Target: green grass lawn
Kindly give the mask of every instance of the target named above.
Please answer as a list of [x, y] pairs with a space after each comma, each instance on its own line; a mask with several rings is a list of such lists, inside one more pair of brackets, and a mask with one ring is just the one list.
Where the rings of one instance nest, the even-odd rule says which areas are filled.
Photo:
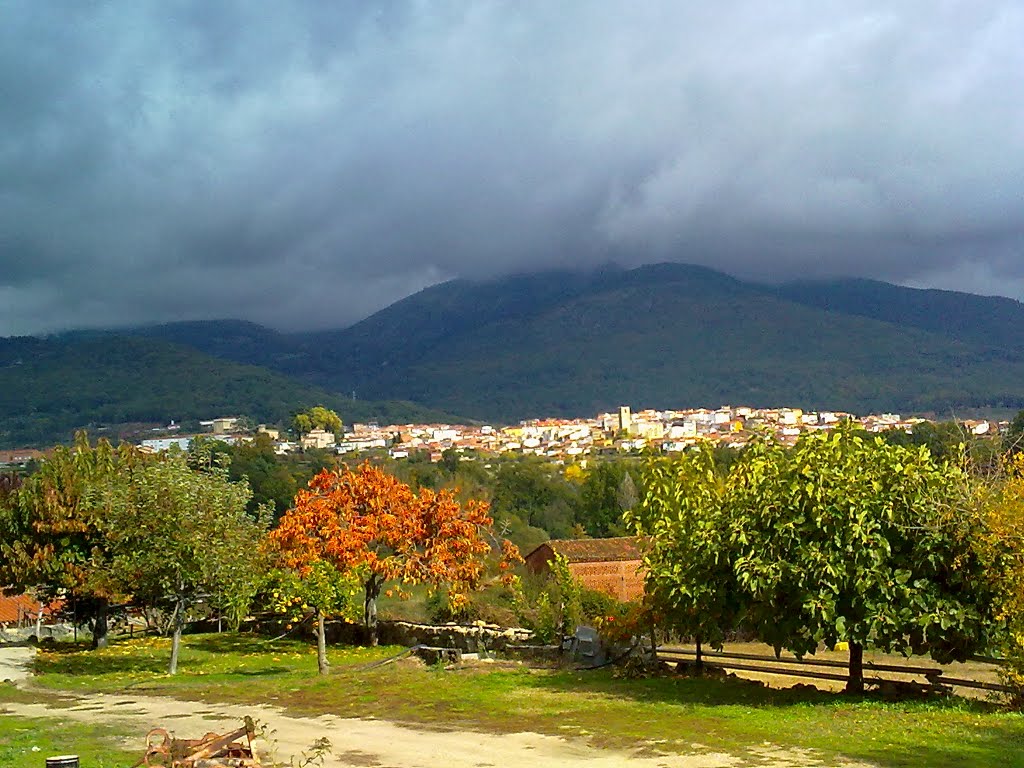
[[[0, 703], [0, 766], [7, 768], [39, 768], [44, 765], [47, 757], [70, 754], [78, 754], [82, 768], [121, 768], [133, 764], [142, 755], [142, 749], [128, 750], [125, 746], [126, 734], [108, 726], [90, 725], [58, 718], [23, 718], [4, 712]], [[0, 697], [3, 690], [0, 686]]]
[[227, 634], [186, 636], [177, 677], [165, 675], [170, 642], [153, 638], [117, 642], [97, 653], [69, 644], [41, 652], [37, 658], [35, 684], [49, 690], [124, 692], [237, 703], [270, 702], [295, 713], [369, 716], [437, 727], [471, 728], [495, 732], [530, 730], [554, 734], [583, 736], [599, 744], [689, 752], [694, 745], [741, 755], [767, 743], [787, 748], [813, 748], [832, 756], [865, 760], [884, 766], [1024, 766], [1024, 715], [1000, 711], [989, 704], [956, 698], [895, 703], [823, 692], [767, 689], [743, 681], [662, 677], [630, 680], [616, 678], [610, 670], [588, 671], [535, 669], [508, 664], [447, 670], [403, 662], [374, 668], [366, 665], [402, 649], [333, 647], [328, 651], [333, 670], [328, 678], [317, 677], [315, 651], [310, 644], [289, 640], [270, 643], [253, 636]]

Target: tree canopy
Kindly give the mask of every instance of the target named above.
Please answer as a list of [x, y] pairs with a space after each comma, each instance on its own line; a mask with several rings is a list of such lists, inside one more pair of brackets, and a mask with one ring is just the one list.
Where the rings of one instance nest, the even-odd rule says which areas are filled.
[[15, 490], [6, 492], [6, 501], [0, 501], [0, 584], [19, 591], [31, 589], [53, 596], [60, 594], [74, 601], [79, 616], [93, 621], [93, 643], [98, 648], [106, 643], [106, 608], [109, 600], [124, 593], [110, 572], [112, 553], [102, 506], [98, 502], [98, 493], [118, 476], [142, 466], [147, 459], [132, 446], [125, 444], [115, 450], [106, 439], [91, 447], [85, 433], [78, 433], [74, 447], [57, 447], [49, 458]]
[[492, 549], [483, 532], [492, 523], [486, 502], [472, 500], [461, 506], [448, 489], [437, 492], [424, 488], [416, 492], [387, 473], [366, 463], [354, 470], [347, 467], [318, 474], [297, 496], [294, 508], [285, 515], [270, 536], [285, 565], [305, 575], [317, 562], [326, 561], [342, 572], [358, 573], [364, 589], [364, 620], [372, 642], [376, 643], [376, 601], [385, 582], [394, 580], [404, 584], [424, 583], [449, 586], [449, 601], [456, 606], [479, 581], [484, 572], [484, 556]]
[[706, 452], [687, 455], [675, 465], [655, 465], [648, 471], [652, 484], [640, 514], [630, 517], [635, 530], [652, 541], [646, 557], [652, 594], [665, 602], [686, 630], [719, 640], [724, 629], [740, 621], [777, 650], [785, 648], [801, 655], [845, 640], [851, 646], [849, 690], [862, 690], [862, 652], [865, 645], [896, 652], [928, 652], [939, 661], [960, 660], [986, 646], [994, 626], [992, 592], [984, 561], [973, 544], [984, 532], [967, 475], [959, 465], [937, 461], [926, 448], [891, 445], [846, 427], [827, 434], [805, 435], [793, 450], [767, 440], [755, 442], [739, 457], [723, 480], [714, 475]]
[[301, 434], [305, 434], [314, 429], [320, 429], [337, 434], [342, 431], [342, 420], [334, 410], [318, 405], [306, 411], [296, 414], [293, 420], [293, 427]]
[[146, 465], [108, 485], [102, 492], [103, 524], [111, 553], [111, 573], [138, 604], [172, 607], [173, 642], [169, 673], [176, 673], [180, 640], [186, 610], [201, 597], [233, 618], [235, 625], [245, 615], [265, 570], [258, 561], [262, 539], [269, 524], [269, 511], [254, 519], [245, 510], [250, 494], [247, 484], [231, 482], [222, 467], [200, 472], [190, 467], [185, 455], [173, 454]]
[[727, 634], [738, 625], [744, 604], [733, 567], [730, 511], [725, 498], [725, 481], [716, 475], [716, 460], [711, 448], [705, 446], [694, 452], [649, 460], [644, 471], [644, 482], [647, 492], [642, 504], [631, 509], [626, 516], [627, 524], [649, 541], [647, 592], [671, 626], [683, 634], [694, 637], [699, 646], [703, 642], [720, 648]]

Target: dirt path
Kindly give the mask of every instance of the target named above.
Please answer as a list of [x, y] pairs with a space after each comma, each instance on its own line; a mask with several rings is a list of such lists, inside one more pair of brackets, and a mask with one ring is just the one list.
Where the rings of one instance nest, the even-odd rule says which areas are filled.
[[[760, 747], [745, 759], [695, 748], [690, 755], [656, 755], [649, 745], [633, 752], [597, 748], [580, 739], [568, 739], [533, 733], [495, 735], [462, 730], [442, 731], [415, 728], [385, 721], [347, 718], [325, 715], [318, 717], [290, 717], [274, 707], [187, 702], [158, 697], [93, 694], [77, 695], [65, 705], [13, 703], [0, 704], [0, 710], [28, 717], [58, 717], [96, 723], [126, 724], [140, 736], [127, 747], [142, 750], [144, 735], [151, 727], [164, 727], [181, 737], [196, 738], [207, 732], [236, 729], [247, 714], [274, 731], [271, 743], [263, 743], [260, 748], [286, 763], [323, 736], [329, 739], [333, 748], [323, 767], [370, 766], [381, 768], [485, 768], [491, 766], [529, 766], [533, 768], [620, 768], [741, 768], [746, 765], [767, 768], [792, 768], [837, 765], [816, 758], [813, 754]], [[9, 654], [9, 649], [0, 649], [0, 666], [7, 657], [10, 666], [23, 668], [31, 658], [26, 654]], [[841, 768], [868, 768], [860, 764], [847, 763]]]
[[0, 646], [0, 683], [9, 680], [15, 683], [21, 683], [29, 677], [29, 666], [35, 652], [34, 648], [27, 646]]

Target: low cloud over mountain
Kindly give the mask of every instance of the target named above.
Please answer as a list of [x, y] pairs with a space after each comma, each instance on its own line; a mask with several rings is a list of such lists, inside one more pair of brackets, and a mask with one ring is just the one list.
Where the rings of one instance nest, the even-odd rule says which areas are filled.
[[1024, 64], [1024, 9], [1018, 3], [672, 3], [427, 3], [259, 5], [240, 2], [49, 3], [14, 0], [0, 16], [0, 335], [191, 318], [242, 317], [290, 329], [342, 326], [430, 283], [454, 276], [480, 277], [551, 267], [686, 260], [760, 280], [849, 275], [1021, 297], [1024, 293], [1024, 101], [1017, 97]]

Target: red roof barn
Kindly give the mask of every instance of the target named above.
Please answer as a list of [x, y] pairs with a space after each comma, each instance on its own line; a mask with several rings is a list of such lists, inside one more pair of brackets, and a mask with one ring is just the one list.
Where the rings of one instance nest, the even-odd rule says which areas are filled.
[[551, 540], [540, 545], [525, 557], [527, 568], [533, 573], [550, 572], [550, 565], [557, 553], [566, 558], [570, 572], [584, 587], [605, 593], [621, 601], [638, 600], [643, 594], [644, 577], [638, 537], [619, 537], [602, 539]]

